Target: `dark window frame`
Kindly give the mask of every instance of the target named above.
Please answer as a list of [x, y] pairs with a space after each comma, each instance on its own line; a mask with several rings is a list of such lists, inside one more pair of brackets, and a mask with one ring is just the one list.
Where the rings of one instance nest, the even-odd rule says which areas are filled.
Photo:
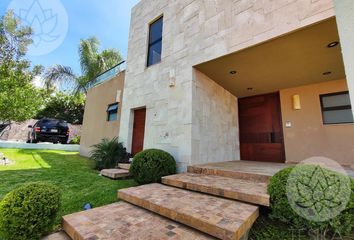
[[[152, 66], [161, 62], [162, 54], [162, 49], [163, 31], [163, 20], [164, 16], [162, 15], [158, 17], [153, 21], [149, 24], [148, 44], [148, 49], [146, 66], [148, 67]], [[156, 62], [150, 63], [149, 58], [150, 60], [151, 48], [155, 45], [159, 43], [161, 43], [161, 47], [160, 60]], [[152, 31], [152, 26], [160, 20], [162, 21], [162, 24], [161, 37], [157, 38], [155, 41], [151, 42], [150, 42]]]
[[352, 110], [352, 105], [347, 105], [331, 107], [324, 107], [324, 105], [323, 98], [332, 96], [336, 96], [340, 95], [349, 94], [349, 91], [342, 91], [340, 92], [331, 93], [325, 94], [321, 94], [320, 97], [321, 111], [323, 124], [326, 125], [332, 125], [345, 124], [349, 124], [354, 123], [354, 118], [352, 121], [336, 123], [326, 123], [324, 113], [326, 112], [340, 110]]
[[[114, 103], [110, 104], [107, 107], [106, 113], [107, 111], [107, 116], [106, 120], [109, 122], [116, 121], [118, 120], [118, 115], [119, 106], [119, 102]], [[111, 113], [112, 114], [116, 114], [117, 116], [117, 118], [114, 120], [110, 120]], [[115, 106], [116, 104], [117, 108], [113, 110], [108, 110], [113, 106]]]

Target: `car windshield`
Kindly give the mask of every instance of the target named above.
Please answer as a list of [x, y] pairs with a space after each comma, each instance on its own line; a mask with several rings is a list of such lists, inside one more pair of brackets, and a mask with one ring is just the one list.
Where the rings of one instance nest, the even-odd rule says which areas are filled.
[[67, 123], [64, 121], [60, 120], [56, 120], [44, 119], [45, 120], [41, 120], [40, 124], [41, 126], [50, 127], [60, 126], [63, 127], [67, 127]]

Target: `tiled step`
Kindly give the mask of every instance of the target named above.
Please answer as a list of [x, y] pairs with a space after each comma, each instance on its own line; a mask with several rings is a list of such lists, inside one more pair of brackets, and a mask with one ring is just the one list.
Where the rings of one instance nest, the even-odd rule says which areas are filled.
[[67, 234], [74, 240], [135, 240], [142, 239], [156, 240], [179, 239], [185, 239], [208, 240], [214, 239], [212, 236], [206, 235], [196, 230], [175, 222], [146, 210], [124, 202], [120, 202], [106, 206], [68, 215], [63, 217], [63, 227]]
[[210, 194], [214, 195], [242, 201], [259, 205], [269, 206], [270, 202], [270, 198], [267, 192], [267, 183], [262, 183], [230, 178], [223, 177], [215, 175], [209, 175], [189, 173], [183, 173], [181, 174], [167, 176], [162, 178], [162, 183], [168, 185], [186, 189]]
[[222, 162], [191, 166], [188, 167], [188, 172], [192, 173], [214, 175], [238, 179], [248, 180], [256, 182], [261, 182], [268, 183], [271, 177], [279, 171], [291, 165], [279, 163], [273, 163], [245, 161], [230, 161], [228, 162]]
[[150, 184], [137, 187], [119, 190], [118, 194], [119, 198], [128, 202], [144, 208], [201, 231], [221, 239], [240, 239], [251, 227], [259, 215], [259, 211], [257, 206], [217, 197], [167, 186], [160, 184]]
[[122, 169], [104, 169], [100, 171], [101, 175], [112, 179], [120, 179], [125, 178], [130, 176], [129, 171], [130, 170]]

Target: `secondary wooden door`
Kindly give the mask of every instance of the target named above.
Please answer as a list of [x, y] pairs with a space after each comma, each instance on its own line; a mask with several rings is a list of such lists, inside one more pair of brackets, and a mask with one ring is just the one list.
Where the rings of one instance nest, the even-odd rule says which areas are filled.
[[246, 160], [270, 162], [285, 162], [285, 152], [284, 148], [280, 101], [279, 92], [270, 94], [248, 97], [239, 99], [239, 123], [241, 159]]
[[145, 125], [146, 114], [146, 110], [145, 108], [143, 109], [139, 109], [134, 111], [134, 122], [133, 127], [132, 146], [132, 152], [133, 156], [143, 150], [144, 143]]

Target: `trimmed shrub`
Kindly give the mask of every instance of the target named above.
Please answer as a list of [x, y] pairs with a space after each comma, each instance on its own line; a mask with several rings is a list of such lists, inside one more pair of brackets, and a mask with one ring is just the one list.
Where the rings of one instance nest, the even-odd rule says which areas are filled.
[[92, 146], [93, 150], [91, 152], [91, 157], [95, 162], [95, 169], [100, 170], [108, 168], [115, 168], [125, 157], [127, 155], [126, 150], [123, 145], [123, 143], [118, 142], [118, 138], [114, 138], [110, 140], [106, 138], [101, 141], [101, 142], [97, 144]]
[[161, 177], [174, 174], [176, 173], [176, 162], [172, 155], [164, 151], [156, 149], [148, 149], [136, 154], [134, 158], [130, 168], [130, 172], [137, 183], [142, 184], [155, 183], [161, 181]]
[[[341, 236], [345, 236], [351, 233], [354, 229], [354, 180], [350, 178], [351, 192], [350, 199], [345, 209], [337, 216], [329, 220], [323, 221], [311, 221], [302, 217], [294, 211], [288, 199], [287, 190], [289, 177], [290, 177], [294, 167], [290, 167], [285, 169], [284, 169], [276, 174], [271, 178], [268, 190], [271, 200], [271, 212], [270, 217], [273, 219], [278, 220], [286, 224], [293, 229], [305, 230], [309, 233], [320, 234], [323, 236], [330, 235], [332, 236], [340, 234]], [[316, 202], [319, 196], [325, 196], [329, 202], [340, 202], [343, 198], [343, 196], [339, 194], [326, 193], [325, 191], [332, 190], [329, 188], [323, 187], [321, 180], [317, 175], [313, 174], [316, 168], [322, 169], [323, 173], [329, 176], [334, 176], [340, 180], [348, 181], [348, 177], [338, 173], [311, 165], [304, 165], [302, 166], [297, 166], [297, 168], [301, 167], [300, 172], [312, 177], [308, 181], [315, 184], [313, 189], [302, 189], [301, 184], [297, 186], [296, 191], [300, 191], [304, 198], [305, 199]]]
[[43, 183], [28, 183], [8, 193], [0, 203], [0, 238], [22, 240], [35, 239], [39, 239], [42, 235], [47, 233], [52, 230], [55, 218], [60, 206], [60, 199], [61, 195], [58, 188], [54, 185]]
[[78, 144], [79, 145], [81, 140], [81, 136], [78, 135], [76, 136], [70, 140], [69, 144]]

